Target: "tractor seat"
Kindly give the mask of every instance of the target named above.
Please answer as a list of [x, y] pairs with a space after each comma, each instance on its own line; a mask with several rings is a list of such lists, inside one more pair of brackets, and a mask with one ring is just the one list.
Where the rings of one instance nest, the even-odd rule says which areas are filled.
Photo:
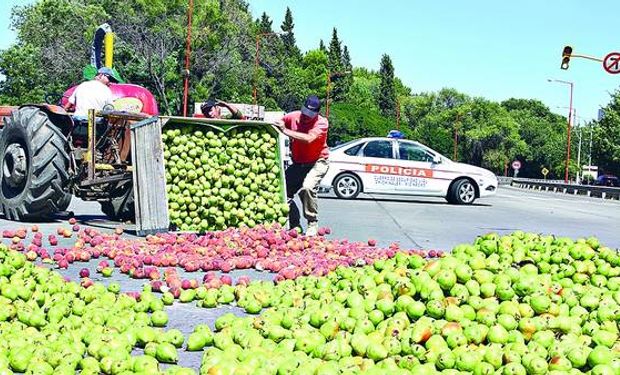
[[[77, 143], [82, 143], [86, 144], [88, 136], [88, 118], [80, 116], [72, 116], [74, 126], [72, 132], [73, 138], [79, 142]], [[96, 118], [95, 124], [96, 136], [98, 137], [102, 136], [106, 133], [108, 129], [108, 125], [107, 121], [103, 118]]]

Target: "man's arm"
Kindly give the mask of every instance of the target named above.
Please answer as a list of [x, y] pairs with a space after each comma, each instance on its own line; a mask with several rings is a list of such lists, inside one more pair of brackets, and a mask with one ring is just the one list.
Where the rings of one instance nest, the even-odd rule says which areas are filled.
[[232, 115], [232, 119], [238, 119], [242, 120], [246, 119], [242, 112], [234, 106], [233, 105], [223, 101], [219, 100], [218, 99], [217, 104], [225, 107], [230, 111]]
[[76, 99], [75, 90], [64, 105], [63, 108], [68, 112], [70, 112], [74, 110], [75, 108]]
[[63, 108], [68, 112], [72, 112], [74, 110], [75, 106], [75, 105], [69, 102], [68, 102], [64, 104]]
[[315, 141], [318, 137], [320, 135], [320, 131], [313, 131], [306, 133], [299, 132], [286, 128], [283, 120], [278, 121], [273, 124], [280, 129], [282, 133], [294, 139], [301, 141], [305, 143], [311, 143]]

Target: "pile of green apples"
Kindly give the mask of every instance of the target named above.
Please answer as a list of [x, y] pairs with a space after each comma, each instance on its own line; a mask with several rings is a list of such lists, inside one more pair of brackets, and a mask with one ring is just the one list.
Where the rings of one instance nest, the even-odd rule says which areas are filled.
[[[22, 373], [35, 374], [75, 374], [77, 370], [82, 374], [119, 374], [123, 373], [160, 374], [160, 363], [175, 363], [178, 358], [177, 349], [182, 347], [186, 339], [179, 330], [162, 330], [169, 320], [162, 301], [149, 292], [143, 292], [138, 299], [120, 292], [118, 283], [111, 283], [108, 288], [87, 278], [82, 279], [81, 284], [65, 280], [60, 274], [29, 262], [22, 253], [8, 250], [5, 245], [0, 245], [0, 374]], [[196, 374], [193, 370], [172, 365], [165, 373], [181, 375]], [[132, 357], [131, 352], [137, 348], [144, 348], [144, 355]]]
[[261, 223], [278, 222], [283, 225], [287, 220], [288, 206], [283, 200], [277, 138], [265, 128], [255, 127], [241, 127], [233, 128], [226, 132], [221, 132], [208, 126], [188, 125], [168, 129], [162, 134], [166, 172], [166, 187], [169, 204], [169, 213], [171, 221], [180, 230], [205, 232], [244, 225], [251, 227]]
[[[220, 293], [229, 295], [220, 302], [234, 299], [248, 311], [261, 315], [238, 317], [228, 314], [217, 319], [214, 333], [209, 333], [200, 373], [271, 374], [436, 374], [580, 374], [611, 375], [620, 373], [620, 256], [617, 251], [603, 246], [594, 238], [576, 240], [517, 232], [503, 238], [495, 234], [480, 236], [472, 245], [459, 245], [449, 254], [439, 259], [426, 259], [418, 255], [398, 254], [393, 258], [359, 268], [339, 268], [325, 277], [303, 277], [274, 285], [259, 282], [236, 286]], [[214, 294], [207, 302], [217, 304]]]

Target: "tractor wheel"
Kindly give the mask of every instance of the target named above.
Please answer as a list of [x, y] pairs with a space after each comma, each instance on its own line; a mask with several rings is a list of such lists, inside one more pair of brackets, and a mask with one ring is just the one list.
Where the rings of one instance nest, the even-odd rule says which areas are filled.
[[70, 204], [73, 196], [71, 195], [73, 194], [66, 193], [63, 198], [59, 201], [58, 206], [59, 211], [66, 211]]
[[135, 209], [133, 189], [133, 183], [130, 181], [117, 186], [111, 193], [114, 198], [100, 202], [102, 212], [112, 220], [125, 222], [128, 221], [135, 222]]
[[2, 168], [0, 168], [0, 208], [8, 220], [23, 220], [27, 218], [49, 218], [66, 207], [61, 207], [69, 201], [66, 197], [69, 183], [69, 155], [66, 148], [67, 140], [58, 127], [54, 125], [45, 112], [35, 107], [23, 107], [13, 112], [7, 121], [0, 137], [0, 157], [2, 157]]

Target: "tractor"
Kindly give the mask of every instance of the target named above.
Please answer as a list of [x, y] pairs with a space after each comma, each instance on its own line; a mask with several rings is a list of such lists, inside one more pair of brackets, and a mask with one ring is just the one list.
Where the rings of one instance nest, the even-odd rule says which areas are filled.
[[[71, 87], [56, 104], [27, 104], [19, 106], [0, 106], [0, 155], [2, 162], [0, 170], [0, 209], [7, 220], [47, 219], [67, 209], [73, 196], [86, 200], [100, 202], [103, 213], [113, 220], [125, 221], [134, 219], [134, 201], [131, 162], [130, 123], [159, 114], [157, 104], [153, 95], [146, 89], [136, 85], [120, 83], [110, 85], [115, 100], [111, 108], [106, 108], [97, 116], [97, 121], [77, 119], [61, 107], [76, 87]], [[111, 66], [111, 31], [103, 25], [96, 32], [93, 54], [97, 53], [84, 75], [94, 72], [101, 66], [100, 55], [102, 41], [105, 35], [106, 49], [106, 66]]]

